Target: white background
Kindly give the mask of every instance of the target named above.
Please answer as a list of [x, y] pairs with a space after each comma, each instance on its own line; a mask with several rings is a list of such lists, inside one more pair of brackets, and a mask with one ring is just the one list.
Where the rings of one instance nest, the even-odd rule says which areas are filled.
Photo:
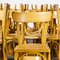
[[60, 7], [60, 0], [0, 0], [0, 3], [4, 4], [5, 3], [9, 3], [11, 6], [12, 9], [16, 3], [17, 4], [17, 8], [19, 8], [19, 4], [21, 3], [26, 4], [34, 4], [32, 5], [37, 4], [39, 7], [39, 5], [44, 4], [49, 4], [47, 5], [54, 4], [58, 4]]

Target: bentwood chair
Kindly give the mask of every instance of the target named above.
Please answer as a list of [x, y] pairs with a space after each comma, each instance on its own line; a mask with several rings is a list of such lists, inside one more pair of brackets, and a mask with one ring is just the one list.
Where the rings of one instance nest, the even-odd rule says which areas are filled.
[[[31, 10], [28, 10], [28, 5], [24, 5], [27, 6], [27, 10], [26, 10], [26, 7], [24, 8], [25, 9], [25, 12], [29, 12], [30, 11], [30, 12], [34, 12], [35, 11], [35, 12], [46, 11], [48, 10], [48, 5], [46, 4], [46, 5], [43, 5], [43, 7], [41, 7], [41, 9], [39, 9], [37, 8], [37, 5], [35, 5], [35, 8], [33, 8], [33, 5], [31, 5], [31, 7], [32, 9]], [[40, 25], [42, 24], [39, 22], [37, 23], [35, 22], [33, 23], [34, 26], [33, 26], [33, 28], [31, 28], [29, 26], [27, 28], [30, 31], [33, 31], [39, 29]], [[40, 41], [38, 39], [41, 39], [39, 37], [37, 39], [35, 38], [33, 40], [30, 40], [36, 43]], [[29, 37], [26, 37], [26, 39], [33, 39]], [[43, 8], [43, 9], [42, 8]], [[38, 40], [38, 41], [37, 41]]]
[[[56, 34], [56, 29], [57, 25], [56, 24], [57, 14], [56, 13], [57, 9], [54, 5], [50, 5], [50, 9], [52, 14], [52, 20], [50, 21], [49, 30], [49, 36], [53, 35], [52, 36], [53, 36]], [[48, 39], [48, 41], [50, 41], [49, 43], [50, 43], [51, 55], [51, 59], [53, 59], [56, 55], [56, 48], [55, 50], [56, 45], [56, 41], [51, 40], [49, 40], [50, 38], [50, 36]], [[52, 37], [52, 39], [54, 38]]]
[[[15, 34], [12, 34], [8, 32], [10, 31], [10, 28], [9, 28], [11, 23], [10, 22], [11, 22], [11, 18], [7, 18], [12, 15], [11, 14], [9, 14], [11, 12], [13, 11], [10, 9], [10, 5], [9, 4], [5, 4], [4, 9], [3, 9], [3, 12], [1, 16], [3, 17], [3, 20], [2, 20], [3, 36], [2, 37], [3, 37], [3, 60], [7, 60], [8, 54], [11, 53], [11, 55], [13, 55], [13, 51], [10, 49], [10, 45], [8, 46], [8, 43], [11, 42], [12, 40], [16, 40], [16, 37], [15, 36], [16, 36]], [[8, 15], [9, 14], [9, 15]], [[3, 16], [2, 15], [3, 15]]]
[[57, 33], [56, 32], [56, 24], [57, 26], [56, 22], [57, 16], [57, 11], [56, 13], [57, 9], [57, 5], [52, 5], [54, 6], [50, 5], [50, 9], [52, 13], [52, 15], [51, 25], [50, 25], [51, 27], [50, 31], [51, 29], [50, 34], [54, 33], [53, 34]]
[[0, 4], [0, 44], [2, 44], [2, 24], [3, 16], [1, 15], [2, 11], [3, 13], [2, 4]]
[[[40, 9], [39, 9], [38, 11], [37, 4], [36, 6], [35, 4], [35, 9], [37, 12], [40, 11], [39, 12], [43, 11], [44, 12], [48, 11], [48, 5], [46, 3], [45, 5], [41, 5]], [[35, 23], [36, 30], [37, 29], [40, 27], [41, 23], [39, 22], [37, 23]]]
[[[51, 35], [50, 35], [48, 39], [51, 41], [52, 45], [51, 45], [52, 47], [53, 43], [56, 48], [55, 51], [58, 57], [58, 60], [60, 60], [60, 41], [59, 43], [60, 39], [60, 35], [59, 30], [60, 30], [59, 25], [60, 27], [59, 23], [60, 24], [59, 22], [60, 18], [59, 19], [60, 12], [59, 7], [58, 9], [58, 5], [57, 8], [55, 10], [57, 11], [57, 15], [52, 14], [55, 15], [53, 17], [55, 21], [54, 22], [53, 27], [53, 31]], [[56, 26], [56, 19], [57, 17], [57, 22], [58, 22]]]
[[[15, 53], [14, 60], [18, 60], [19, 58], [22, 59], [24, 55], [25, 57], [26, 53], [29, 57], [29, 54], [33, 56], [34, 55], [36, 54], [42, 57], [43, 60], [50, 60], [51, 56], [50, 58], [50, 50], [47, 44], [46, 43], [46, 36], [48, 28], [48, 23], [51, 19], [51, 12], [16, 12], [18, 11], [14, 12], [13, 11], [12, 16], [13, 20], [16, 22], [17, 26], [17, 33], [18, 45], [15, 47], [14, 51]], [[34, 31], [32, 32], [28, 32], [24, 24], [24, 23], [28, 23], [26, 22], [41, 22], [42, 24], [41, 23], [41, 28], [38, 29], [38, 30], [34, 32]], [[26, 40], [25, 37], [27, 36], [31, 36], [31, 38], [33, 38], [37, 36], [41, 38], [41, 42], [43, 43], [40, 44], [32, 44], [34, 43], [30, 44], [24, 44], [24, 40]], [[47, 57], [43, 54], [45, 53], [48, 53]], [[20, 21], [21, 25], [20, 27], [19, 23]], [[41, 31], [41, 35], [40, 33]], [[47, 18], [47, 16], [48, 16], [48, 17]], [[20, 56], [19, 57], [19, 55], [20, 55]]]
[[[5, 41], [2, 35], [2, 32], [3, 32], [3, 35], [4, 35], [4, 31], [3, 28], [5, 27], [3, 25], [6, 19], [7, 19], [7, 10], [9, 9], [7, 8], [7, 4], [5, 4], [4, 8], [2, 8], [2, 4], [0, 4], [0, 21], [3, 21], [1, 22], [2, 25], [1, 25], [2, 31], [1, 31], [1, 35], [2, 37], [0, 41], [1, 44], [3, 44], [3, 57], [2, 58], [3, 58], [3, 60], [5, 59], [6, 60], [6, 58], [5, 58], [5, 47], [7, 46], [5, 44], [7, 43]], [[3, 38], [3, 39], [2, 39]]]
[[[36, 9], [33, 8], [33, 4], [32, 7], [31, 7], [32, 9], [31, 10], [28, 10], [29, 9], [29, 5], [28, 4], [23, 5], [23, 9], [24, 11], [21, 11], [21, 12], [33, 12], [33, 11], [36, 11]], [[27, 26], [27, 29], [28, 31], [34, 31], [36, 28], [35, 26], [32, 28], [28, 26], [29, 23], [31, 23], [30, 21], [29, 23], [24, 23]], [[25, 38], [27, 39], [28, 42], [28, 39], [32, 39], [31, 37], [28, 36], [28, 37]], [[35, 5], [35, 8], [37, 7], [37, 5]], [[33, 38], [36, 39], [36, 37]], [[29, 41], [32, 41], [32, 40], [29, 40]], [[34, 22], [33, 24], [35, 24]], [[39, 39], [39, 38], [38, 38]], [[34, 40], [33, 40], [34, 41]], [[32, 43], [33, 43], [33, 42]]]
[[[1, 29], [2, 27], [2, 31], [1, 32], [5, 31], [3, 29], [4, 27], [3, 26], [4, 22], [7, 18], [7, 8], [8, 10], [7, 5], [6, 3], [3, 9], [2, 7], [2, 3], [0, 6], [0, 21], [2, 21], [1, 25], [2, 23]], [[3, 60], [5, 59], [5, 46], [6, 48], [5, 43], [6, 45], [4, 38], [3, 38], [3, 42], [1, 38], [0, 43], [3, 44]], [[3, 37], [2, 34], [0, 35]]]
[[0, 52], [1, 52], [0, 55], [0, 59], [2, 59], [2, 19], [1, 18], [2, 18], [1, 14], [3, 10], [2, 8], [2, 4], [0, 4]]
[[60, 60], [60, 41], [59, 37], [60, 33], [60, 11], [58, 6], [57, 8], [57, 12], [58, 24], [57, 28], [58, 40], [59, 40], [58, 45], [59, 48], [58, 49], [59, 53], [58, 51], [58, 59]]

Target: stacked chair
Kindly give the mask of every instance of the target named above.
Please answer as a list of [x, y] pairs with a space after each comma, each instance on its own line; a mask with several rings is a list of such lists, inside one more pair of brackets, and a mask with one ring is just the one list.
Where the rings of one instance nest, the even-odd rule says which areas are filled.
[[[51, 5], [52, 15], [53, 17], [51, 21], [52, 24], [50, 25], [51, 26], [51, 32], [50, 32], [50, 35], [48, 39], [50, 40], [51, 43], [50, 44], [51, 49], [55, 48], [54, 50], [51, 50], [51, 54], [53, 52], [54, 55], [54, 50], [55, 50], [55, 52], [58, 57], [58, 60], [60, 60], [60, 55], [59, 54], [60, 54], [60, 50], [59, 50], [60, 48], [59, 48], [59, 45], [60, 43], [59, 43], [59, 32], [58, 32], [59, 31], [59, 27], [58, 26], [59, 26], [59, 14], [58, 14], [59, 12], [58, 11], [60, 10], [58, 9], [58, 5], [53, 6], [53, 7]], [[56, 22], [56, 19], [57, 19], [57, 22]], [[58, 23], [57, 22], [58, 22]], [[54, 45], [54, 46], [53, 46]], [[52, 54], [51, 55], [52, 55]]]
[[1, 3], [0, 5], [0, 14], [1, 16], [0, 21], [0, 44], [2, 44], [2, 23], [3, 17], [2, 19], [3, 16], [1, 14], [3, 12], [2, 5]]
[[[31, 60], [29, 59], [36, 60], [36, 59], [43, 60], [53, 60], [54, 53], [56, 56], [57, 54], [58, 60], [60, 60], [60, 34], [59, 36], [60, 32], [60, 10], [58, 6], [59, 5], [50, 5], [50, 9], [48, 9], [48, 5], [47, 4], [43, 5], [42, 4], [38, 10], [38, 6], [36, 5], [32, 6], [34, 5], [31, 5], [31, 9], [29, 9], [29, 5], [27, 4], [20, 4], [20, 7], [21, 8], [17, 9], [15, 4], [14, 9], [11, 9], [9, 4], [5, 4], [3, 8], [1, 3], [0, 6], [0, 36], [1, 34], [0, 39], [0, 46], [1, 44], [3, 55], [1, 52], [1, 58], [2, 56], [1, 60], [8, 60], [8, 56], [14, 56], [14, 60]], [[29, 27], [28, 25], [29, 23], [33, 23], [34, 27], [33, 25], [33, 28]], [[11, 47], [12, 44], [12, 49]]]
[[[11, 18], [8, 18], [9, 16], [8, 14], [9, 14], [9, 10], [11, 10], [12, 11], [12, 9], [10, 9], [10, 5], [9, 4], [5, 4], [4, 9], [3, 9], [3, 16], [2, 16], [3, 20], [2, 20], [2, 28], [3, 28], [3, 31], [2, 32], [3, 34], [2, 34], [3, 38], [2, 41], [4, 41], [2, 43], [3, 44], [3, 60], [7, 60], [7, 57], [8, 57], [8, 50], [11, 53], [11, 56], [13, 54], [13, 51], [11, 49], [10, 45], [8, 46], [8, 43], [11, 42], [12, 40], [15, 40], [15, 34], [12, 33], [12, 34], [8, 32], [11, 30], [9, 28], [11, 23]], [[10, 14], [11, 15], [11, 14]], [[8, 48], [9, 47], [9, 48]]]
[[[2, 36], [2, 35], [3, 31], [4, 26], [3, 28], [3, 26], [5, 22], [4, 21], [6, 20], [7, 12], [8, 8], [6, 7], [7, 5], [4, 6], [4, 8], [2, 8], [2, 4], [0, 4], [0, 18], [1, 24], [1, 34], [2, 37], [1, 36], [0, 42], [1, 46], [3, 43], [3, 53], [6, 54], [4, 53], [6, 45], [5, 47], [6, 42], [5, 44], [6, 39], [5, 41], [3, 37], [5, 36]], [[2, 55], [1, 57], [3, 58]], [[5, 31], [4, 30], [4, 32], [5, 32]], [[3, 42], [3, 40], [4, 40], [4, 41]], [[5, 56], [5, 55], [4, 54], [4, 56]]]
[[[3, 13], [2, 4], [0, 4], [0, 52], [1, 52], [0, 55], [2, 57], [2, 51], [1, 53], [2, 47], [2, 23], [3, 17], [2, 19], [3, 15], [1, 15]], [[3, 58], [1, 58], [1, 59], [2, 59]]]
[[[43, 60], [50, 60], [51, 56], [50, 58], [50, 50], [47, 44], [46, 43], [46, 38], [47, 40], [46, 36], [48, 28], [49, 21], [51, 20], [51, 15], [52, 15], [50, 11], [44, 12], [37, 12], [33, 11], [29, 12], [20, 12], [16, 11], [12, 13], [12, 17], [15, 22], [16, 22], [17, 26], [17, 35], [18, 39], [17, 37], [18, 41], [18, 44], [14, 50], [15, 54], [14, 60], [15, 58], [15, 60], [22, 59], [23, 59], [24, 56], [28, 56], [26, 57], [31, 56], [35, 56], [37, 53], [37, 55], [42, 57]], [[28, 23], [29, 22], [33, 22], [38, 23], [36, 22], [41, 22], [41, 26], [42, 25], [38, 30], [34, 32], [35, 31], [31, 31], [30, 33], [27, 31], [25, 26], [24, 23]], [[26, 36], [31, 37], [31, 39], [35, 39], [36, 37], [41, 38], [41, 43], [40, 44], [36, 43], [34, 43], [28, 44], [30, 43], [26, 44], [28, 43], [24, 44], [24, 40], [26, 40], [25, 37]], [[20, 27], [19, 22], [21, 22], [21, 26]], [[48, 54], [48, 55], [45, 54], [49, 53]], [[17, 18], [17, 16], [18, 16], [18, 17]], [[48, 16], [48, 17], [47, 18], [47, 16]], [[45, 30], [44, 31], [44, 29], [45, 29]], [[41, 32], [41, 33], [40, 34], [40, 32]], [[19, 59], [19, 57], [20, 57], [20, 58]], [[48, 58], [47, 59], [47, 57], [48, 57]]]

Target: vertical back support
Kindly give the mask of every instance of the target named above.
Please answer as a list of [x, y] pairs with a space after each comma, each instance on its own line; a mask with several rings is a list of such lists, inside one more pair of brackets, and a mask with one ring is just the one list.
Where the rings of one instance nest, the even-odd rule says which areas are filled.
[[6, 45], [6, 39], [5, 41], [6, 34], [6, 30], [7, 26], [5, 24], [7, 23], [8, 17], [8, 13], [7, 15], [8, 11], [8, 10], [10, 6], [7, 4], [5, 4], [3, 11], [4, 12], [2, 24], [3, 30], [3, 60], [7, 60], [7, 56]]

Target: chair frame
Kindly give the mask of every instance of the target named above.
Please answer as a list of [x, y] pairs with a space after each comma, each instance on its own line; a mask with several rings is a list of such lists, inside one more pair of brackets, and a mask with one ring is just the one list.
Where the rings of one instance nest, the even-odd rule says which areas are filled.
[[[24, 22], [49, 22], [51, 17], [51, 12], [49, 13], [49, 12], [46, 13], [49, 15], [49, 18], [44, 18], [48, 16], [45, 14], [46, 12], [44, 12], [44, 14], [42, 12], [18, 12], [17, 11], [12, 13], [12, 17], [14, 21], [16, 21], [17, 22], [17, 34], [18, 34], [18, 42], [19, 42], [19, 46], [23, 46], [24, 44], [23, 44], [24, 42], [23, 41], [24, 40], [24, 28], [23, 27], [24, 27], [24, 24], [23, 24]], [[43, 46], [45, 45], [46, 46], [46, 33], [47, 33], [48, 23], [46, 23], [44, 24], [46, 27], [45, 27], [46, 30], [44, 31], [44, 29], [42, 29], [42, 44], [43, 44]], [[19, 51], [20, 52], [20, 50], [16, 51], [16, 47], [14, 51], [15, 51], [15, 60], [17, 60]], [[21, 25], [21, 31], [23, 31], [23, 32], [21, 32], [21, 36], [19, 31], [20, 31], [19, 24], [18, 22], [22, 22], [22, 25]], [[47, 59], [50, 60], [50, 57]], [[50, 56], [50, 52], [49, 52], [49, 56]], [[32, 46], [35, 45], [33, 44]], [[17, 18], [16, 16], [18, 16]], [[35, 17], [37, 17], [36, 19]], [[21, 51], [23, 51], [22, 49]], [[28, 52], [28, 50], [26, 50]], [[30, 45], [28, 44], [30, 46], [31, 44]], [[20, 38], [20, 37], [22, 37]], [[27, 44], [26, 45], [27, 46]], [[41, 14], [42, 14], [42, 15]], [[38, 15], [39, 15], [39, 16]], [[41, 17], [42, 17], [42, 18]], [[41, 19], [41, 20], [40, 20]], [[49, 20], [48, 19], [49, 19]], [[32, 38], [33, 38], [33, 37]]]

